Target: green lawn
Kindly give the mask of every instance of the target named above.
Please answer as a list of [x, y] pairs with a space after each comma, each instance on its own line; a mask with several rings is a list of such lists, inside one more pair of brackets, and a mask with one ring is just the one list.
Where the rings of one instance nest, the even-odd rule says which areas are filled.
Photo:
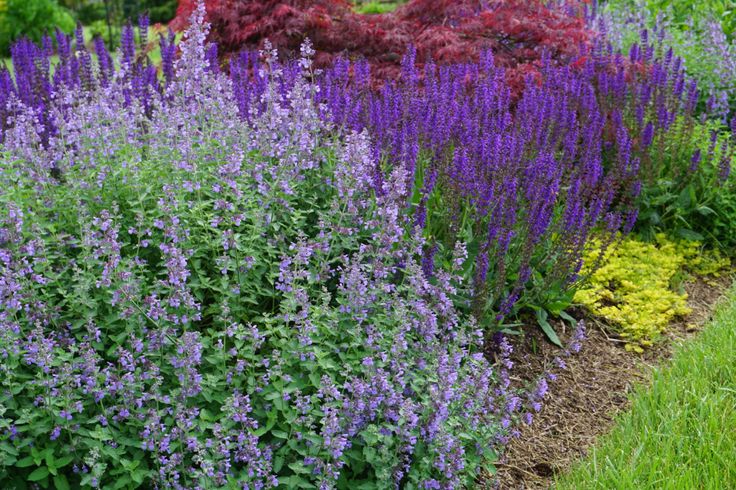
[[631, 410], [620, 417], [613, 432], [602, 440], [585, 461], [557, 482], [557, 489], [627, 489], [685, 490], [694, 489], [711, 490], [736, 489], [736, 287], [734, 287], [698, 339], [680, 348], [671, 362], [654, 373], [652, 387], [641, 387], [634, 395]]
[[362, 1], [355, 2], [355, 11], [365, 14], [378, 14], [390, 12], [396, 9], [401, 2], [381, 2], [373, 0], [373, 1]]

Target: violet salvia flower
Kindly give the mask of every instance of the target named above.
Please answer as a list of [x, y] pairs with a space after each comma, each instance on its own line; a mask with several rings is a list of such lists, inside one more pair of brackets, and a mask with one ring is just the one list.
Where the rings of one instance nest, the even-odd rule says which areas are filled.
[[654, 127], [650, 121], [645, 127], [642, 135], [641, 144], [643, 148], [648, 148], [652, 143], [654, 135]]
[[150, 24], [148, 14], [141, 14], [138, 19], [139, 45], [142, 50], [147, 46], [148, 42], [148, 32]]
[[112, 76], [114, 68], [113, 62], [101, 36], [96, 36], [94, 39], [95, 54], [97, 55], [100, 81], [103, 85], [106, 85]]
[[128, 67], [132, 66], [136, 53], [136, 48], [135, 35], [133, 27], [129, 22], [122, 29], [121, 40], [122, 62]]
[[690, 160], [689, 172], [694, 173], [698, 169], [701, 159], [701, 151], [700, 149], [696, 149], [692, 156]]

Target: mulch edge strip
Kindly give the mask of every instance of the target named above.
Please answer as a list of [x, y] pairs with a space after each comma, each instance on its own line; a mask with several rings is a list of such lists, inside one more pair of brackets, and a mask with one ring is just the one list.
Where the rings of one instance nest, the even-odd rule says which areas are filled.
[[[616, 338], [609, 327], [598, 319], [585, 315], [588, 337], [579, 354], [565, 358], [566, 369], [556, 367], [555, 360], [563, 351], [548, 342], [539, 329], [528, 329], [523, 336], [510, 338], [514, 348], [513, 360], [515, 364], [512, 381], [520, 387], [536, 382], [545, 372], [552, 372], [556, 379], [548, 381], [549, 391], [541, 411], [535, 414], [531, 425], [521, 425], [519, 435], [509, 443], [502, 458], [496, 465], [496, 475], [484, 475], [482, 486], [486, 488], [519, 489], [546, 489], [551, 486], [556, 475], [569, 469], [573, 464], [587, 455], [587, 450], [612, 428], [617, 415], [629, 407], [629, 396], [635, 386], [648, 383], [653, 369], [670, 358], [675, 346], [695, 337], [703, 325], [711, 318], [715, 305], [732, 283], [732, 275], [724, 275], [718, 279], [706, 281], [698, 278], [685, 284], [689, 306], [694, 310], [689, 316], [671, 323], [661, 340], [641, 355], [624, 350], [624, 342]], [[558, 333], [565, 346], [570, 339], [572, 331], [561, 322]]]

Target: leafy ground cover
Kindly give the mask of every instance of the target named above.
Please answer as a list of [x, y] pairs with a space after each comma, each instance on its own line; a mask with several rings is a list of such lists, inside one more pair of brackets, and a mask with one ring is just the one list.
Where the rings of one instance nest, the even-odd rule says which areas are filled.
[[[601, 259], [602, 265], [592, 271], [588, 283], [576, 292], [573, 301], [584, 306], [593, 314], [607, 321], [626, 342], [626, 348], [641, 352], [656, 341], [675, 317], [685, 317], [692, 312], [687, 305], [687, 295], [679, 291], [688, 269], [697, 271], [701, 276], [708, 275], [719, 276], [721, 271], [730, 267], [730, 260], [715, 252], [704, 252], [697, 242], [672, 242], [661, 233], [654, 244], [628, 238], [610, 249]], [[586, 263], [593, 268], [599, 258], [596, 251], [587, 256]]]
[[675, 354], [672, 362], [656, 371], [650, 387], [641, 387], [633, 396], [631, 410], [619, 417], [612, 433], [604, 437], [585, 461], [557, 481], [555, 488], [656, 489], [704, 488], [708, 489], [731, 488], [736, 485], [736, 472], [731, 462], [736, 451], [736, 436], [729, 428], [736, 423], [736, 292], [732, 289], [698, 339], [681, 347]]

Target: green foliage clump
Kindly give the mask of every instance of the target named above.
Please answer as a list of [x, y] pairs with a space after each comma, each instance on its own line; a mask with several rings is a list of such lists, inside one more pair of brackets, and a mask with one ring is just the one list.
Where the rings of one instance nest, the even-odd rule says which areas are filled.
[[730, 133], [718, 120], [688, 126], [681, 120], [675, 123], [682, 127], [676, 132], [681, 136], [654, 142], [660, 146], [659, 151], [644, 164], [653, 170], [644, 186], [640, 200], [640, 212], [636, 230], [647, 240], [653, 240], [657, 233], [664, 232], [685, 240], [700, 241], [717, 248], [732, 249], [736, 248], [736, 237], [731, 230], [736, 218], [736, 179], [729, 173], [733, 163], [733, 156], [725, 154], [730, 142]]
[[141, 4], [141, 9], [147, 11], [148, 14], [152, 23], [168, 23], [174, 18], [178, 4], [178, 0], [143, 0], [139, 3]]
[[0, 50], [4, 55], [8, 53], [13, 42], [22, 36], [26, 36], [35, 41], [39, 41], [44, 33], [52, 32], [57, 28], [66, 33], [72, 32], [75, 26], [75, 22], [70, 12], [58, 4], [56, 0], [4, 0], [0, 5]]
[[626, 8], [630, 9], [645, 10], [650, 16], [655, 17], [658, 13], [666, 12], [671, 25], [679, 30], [685, 30], [692, 29], [692, 19], [700, 19], [711, 17], [721, 22], [724, 31], [730, 39], [736, 29], [736, 2], [731, 0], [615, 0], [607, 3], [610, 7], [616, 9]]

